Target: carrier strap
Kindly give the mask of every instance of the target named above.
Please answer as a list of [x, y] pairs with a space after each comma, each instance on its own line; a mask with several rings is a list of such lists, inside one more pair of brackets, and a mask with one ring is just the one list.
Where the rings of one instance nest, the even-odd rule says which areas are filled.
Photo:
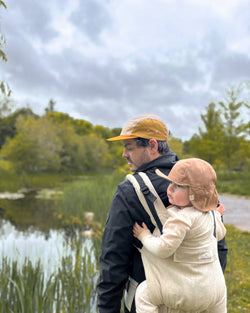
[[147, 202], [148, 206], [155, 221], [162, 235], [162, 224], [156, 211], [154, 203], [157, 198], [149, 189], [140, 175], [137, 174], [133, 176], [137, 179], [137, 180], [140, 186], [140, 189], [144, 196]]
[[140, 201], [147, 213], [148, 213], [153, 224], [159, 229], [160, 233], [162, 233], [162, 223], [155, 208], [156, 206], [159, 211], [160, 212], [164, 211], [164, 213], [166, 209], [163, 203], [151, 182], [149, 178], [146, 173], [140, 172], [133, 175], [129, 174], [127, 175], [127, 179], [131, 182], [135, 190]]
[[210, 212], [212, 212], [214, 224], [214, 230], [213, 234], [216, 239], [216, 227], [215, 214], [213, 210]]

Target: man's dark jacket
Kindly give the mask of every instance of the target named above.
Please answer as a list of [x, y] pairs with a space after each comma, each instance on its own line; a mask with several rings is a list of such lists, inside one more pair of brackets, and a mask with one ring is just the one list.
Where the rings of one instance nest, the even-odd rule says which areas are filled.
[[[138, 240], [133, 237], [133, 226], [135, 222], [142, 223], [144, 221], [152, 233], [154, 226], [151, 221], [149, 216], [141, 204], [131, 183], [127, 179], [119, 184], [114, 195], [106, 224], [101, 246], [100, 267], [100, 281], [97, 288], [99, 313], [120, 313], [121, 302], [126, 283], [129, 276], [139, 283], [146, 279], [141, 258], [139, 251], [134, 246], [140, 244]], [[141, 166], [137, 171], [144, 172], [148, 175], [153, 185], [163, 202], [165, 206], [169, 205], [167, 194], [168, 181], [155, 174], [155, 169], [157, 168], [167, 175], [173, 166], [179, 160], [174, 152], [170, 150], [169, 152], [154, 160]], [[134, 305], [131, 312], [135, 313]]]

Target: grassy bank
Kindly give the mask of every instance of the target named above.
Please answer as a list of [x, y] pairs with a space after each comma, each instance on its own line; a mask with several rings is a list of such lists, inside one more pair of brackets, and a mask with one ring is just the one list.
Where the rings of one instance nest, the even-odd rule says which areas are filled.
[[233, 226], [226, 225], [227, 227], [227, 233], [226, 237], [227, 243], [229, 249], [228, 256], [228, 260], [225, 275], [228, 292], [228, 313], [250, 312], [250, 278], [249, 274], [250, 268], [250, 232], [242, 232], [238, 230]]

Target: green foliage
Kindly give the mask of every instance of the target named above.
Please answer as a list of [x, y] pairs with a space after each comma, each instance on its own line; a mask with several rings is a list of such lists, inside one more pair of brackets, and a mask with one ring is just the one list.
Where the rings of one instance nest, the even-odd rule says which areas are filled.
[[78, 120], [80, 119], [76, 120], [75, 119], [74, 124], [75, 130], [77, 134], [83, 136], [81, 135], [86, 135], [91, 133], [93, 130], [93, 126], [90, 122], [83, 120]]
[[183, 153], [183, 144], [181, 140], [172, 136], [173, 135], [170, 135], [168, 141], [170, 149], [176, 153], [181, 160]]
[[12, 92], [9, 86], [5, 81], [1, 81], [0, 84], [0, 118], [9, 114], [10, 113], [12, 108], [13, 108], [14, 102], [11, 97], [11, 92]]
[[201, 117], [204, 124], [203, 128], [199, 128], [199, 134], [194, 134], [190, 140], [185, 146], [185, 150], [192, 155], [206, 160], [218, 169], [225, 169], [229, 172], [235, 168], [239, 168], [249, 170], [250, 160], [250, 144], [248, 135], [249, 131], [249, 122], [245, 122], [241, 117], [241, 113], [240, 109], [245, 106], [249, 109], [245, 101], [241, 100], [241, 90], [239, 89], [233, 88], [227, 91], [227, 96], [224, 102], [220, 102], [216, 105], [215, 103], [211, 103], [207, 106], [205, 114], [201, 114]]
[[241, 117], [239, 110], [244, 105], [244, 101], [240, 100], [240, 95], [241, 89], [231, 88], [233, 89], [227, 91], [226, 103], [222, 102], [219, 102], [220, 107], [222, 108], [223, 124], [224, 128], [222, 133], [221, 150], [220, 152], [222, 159], [226, 164], [228, 171], [230, 171], [235, 165], [238, 159], [238, 153], [240, 149], [240, 143], [245, 141], [246, 137], [245, 131], [246, 129], [246, 125]]
[[1, 118], [0, 119], [0, 149], [4, 143], [5, 143], [7, 138], [13, 138], [17, 133], [17, 129], [16, 124], [17, 126], [18, 121], [23, 120], [29, 118], [33, 118], [38, 119], [38, 115], [34, 114], [29, 108], [22, 108], [17, 110], [13, 113], [5, 117]]
[[226, 238], [229, 251], [227, 265], [225, 273], [225, 277], [228, 291], [228, 313], [249, 312], [250, 310], [250, 278], [249, 274], [250, 266], [250, 232], [241, 232], [233, 226], [226, 225], [227, 231]]
[[217, 171], [217, 185], [216, 183], [218, 193], [233, 194], [233, 195], [250, 196], [250, 173], [249, 171], [243, 172], [245, 171], [233, 171], [228, 174], [228, 172], [224, 171]]
[[191, 139], [189, 143], [189, 150], [192, 154], [208, 161], [209, 163], [213, 164], [219, 152], [220, 146], [219, 142], [220, 138], [221, 127], [221, 123], [219, 115], [219, 111], [215, 110], [215, 103], [210, 103], [206, 108], [206, 114], [201, 114], [202, 121], [204, 122], [204, 131], [200, 126], [199, 130], [199, 134], [194, 134]]
[[23, 171], [32, 172], [48, 170], [58, 170], [60, 167], [60, 162], [59, 153], [62, 149], [62, 144], [56, 133], [53, 125], [49, 120], [43, 119], [37, 120], [33, 118], [29, 118], [20, 120], [17, 126], [17, 135], [11, 139], [7, 139], [7, 142], [3, 146], [1, 152], [2, 157], [5, 158], [13, 163], [18, 171]]
[[[4, 35], [0, 33], [0, 61], [2, 58], [2, 61], [7, 62], [7, 57], [5, 53], [2, 49], [6, 42], [5, 39]], [[6, 10], [7, 8], [7, 7], [5, 3], [1, 0], [0, 3], [0, 7], [3, 6]]]
[[[97, 170], [111, 165], [107, 142], [98, 135], [92, 133], [88, 135], [81, 136], [76, 133], [75, 126], [71, 118], [67, 115], [56, 112], [49, 112], [46, 116], [39, 118], [32, 116], [23, 114], [18, 116], [12, 115], [12, 127], [9, 131], [5, 127], [8, 121], [7, 119], [0, 121], [0, 132], [2, 124], [5, 140], [1, 150], [1, 157], [13, 163], [14, 166], [18, 172], [26, 172], [31, 173], [49, 171], [61, 171], [68, 172]], [[8, 133], [12, 136], [7, 137]]]
[[86, 170], [95, 170], [106, 167], [107, 163], [108, 149], [107, 143], [103, 139], [98, 136], [94, 134], [90, 134], [90, 135], [81, 137], [83, 141], [82, 162], [83, 163]]

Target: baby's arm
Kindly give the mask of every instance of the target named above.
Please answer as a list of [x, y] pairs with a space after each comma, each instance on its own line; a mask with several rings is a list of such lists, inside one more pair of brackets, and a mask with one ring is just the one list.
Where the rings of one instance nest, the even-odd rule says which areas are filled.
[[225, 237], [226, 233], [226, 229], [224, 225], [221, 220], [221, 216], [220, 211], [215, 210], [217, 211], [215, 211], [216, 223], [216, 235], [217, 241], [219, 241]]
[[134, 236], [140, 240], [145, 248], [150, 252], [155, 255], [161, 258], [166, 258], [173, 254], [180, 244], [185, 236], [188, 226], [183, 223], [179, 220], [173, 218], [172, 222], [165, 223], [163, 227], [163, 234], [159, 237], [152, 235], [150, 231], [147, 227], [145, 223], [142, 224], [142, 227], [136, 223], [133, 228]]

